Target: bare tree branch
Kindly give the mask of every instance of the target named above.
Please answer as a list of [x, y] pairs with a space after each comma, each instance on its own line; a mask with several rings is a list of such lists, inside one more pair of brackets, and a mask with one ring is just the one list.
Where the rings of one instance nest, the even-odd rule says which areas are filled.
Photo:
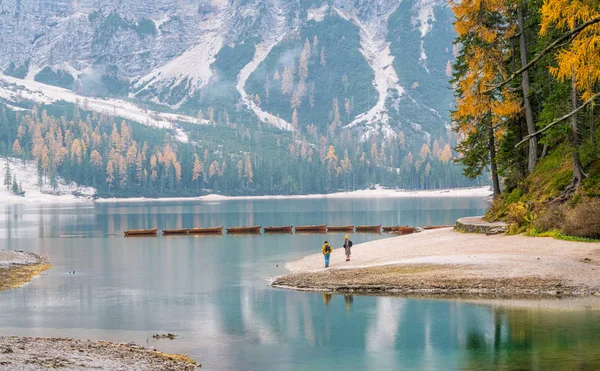
[[483, 93], [488, 93], [496, 89], [501, 88], [506, 85], [520, 75], [520, 74], [534, 66], [542, 57], [557, 48], [564, 46], [562, 43], [566, 40], [572, 37], [574, 38], [577, 34], [587, 27], [596, 23], [600, 22], [600, 17], [597, 17], [586, 22], [580, 25], [572, 30], [565, 33], [549, 45], [543, 50], [534, 58], [526, 65], [519, 70], [514, 73], [506, 80], [498, 85], [492, 87]]
[[576, 109], [569, 113], [557, 119], [543, 128], [530, 135], [525, 136], [520, 142], [515, 145], [515, 148], [518, 148], [522, 144], [528, 141], [531, 137], [536, 136], [540, 134], [555, 125], [561, 122], [570, 118], [591, 103], [597, 98], [600, 97], [600, 92], [593, 96]]

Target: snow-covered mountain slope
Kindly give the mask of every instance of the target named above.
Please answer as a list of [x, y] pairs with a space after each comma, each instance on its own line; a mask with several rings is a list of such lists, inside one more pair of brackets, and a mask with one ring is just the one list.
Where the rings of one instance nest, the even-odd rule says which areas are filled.
[[[206, 118], [209, 111], [224, 112], [231, 116], [245, 111], [258, 120], [285, 130], [292, 130], [292, 106], [282, 98], [269, 103], [269, 90], [281, 82], [273, 80], [273, 70], [267, 75], [255, 76], [277, 46], [294, 38], [315, 23], [340, 24], [327, 22], [328, 17], [339, 17], [356, 29], [360, 36], [360, 42], [344, 46], [360, 51], [370, 71], [358, 63], [355, 69], [325, 76], [331, 79], [313, 102], [297, 105], [300, 131], [309, 124], [315, 124], [325, 132], [330, 124], [332, 101], [337, 99], [344, 127], [362, 133], [362, 139], [378, 132], [393, 137], [398, 130], [413, 132], [423, 141], [446, 130], [451, 95], [439, 93], [447, 88], [447, 76], [437, 72], [445, 70], [451, 54], [453, 35], [439, 36], [447, 33], [451, 16], [444, 0], [159, 0], [152, 2], [136, 0], [47, 0], [42, 3], [32, 0], [2, 0], [0, 4], [0, 70], [14, 77], [37, 81], [66, 88], [85, 95], [128, 97], [154, 104], [163, 105], [195, 117], [202, 110]], [[352, 83], [357, 76], [372, 76], [372, 90], [352, 91]], [[322, 37], [318, 47], [313, 42], [314, 54], [335, 50], [335, 41]], [[293, 57], [288, 67], [297, 71], [300, 50], [288, 50]], [[248, 90], [251, 79], [255, 91], [259, 83], [267, 87], [266, 96]], [[334, 52], [326, 56], [329, 66], [341, 62]], [[304, 98], [307, 103], [311, 86], [304, 86]], [[350, 83], [343, 88], [339, 78], [343, 74]]]
[[172, 129], [176, 139], [182, 142], [188, 142], [187, 135], [178, 127], [177, 122], [206, 125], [210, 123], [206, 120], [200, 121], [196, 118], [183, 115], [153, 111], [141, 108], [132, 103], [118, 99], [105, 99], [81, 96], [63, 88], [44, 84], [34, 81], [17, 79], [0, 73], [0, 99], [9, 103], [18, 103], [23, 100], [44, 104], [49, 104], [62, 101], [79, 105], [83, 109], [131, 120], [151, 127]]

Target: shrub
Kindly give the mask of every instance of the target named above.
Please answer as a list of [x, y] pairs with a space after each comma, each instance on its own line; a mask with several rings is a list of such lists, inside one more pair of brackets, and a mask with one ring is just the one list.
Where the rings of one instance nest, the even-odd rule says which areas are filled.
[[563, 207], [556, 205], [551, 205], [542, 212], [536, 220], [534, 224], [536, 228], [541, 231], [547, 231], [556, 230], [561, 228], [564, 222], [565, 218], [565, 213]]
[[584, 200], [574, 207], [566, 216], [562, 230], [564, 234], [577, 237], [600, 238], [600, 199], [597, 198]]
[[516, 202], [518, 203], [513, 203], [508, 206], [507, 219], [507, 223], [514, 224], [520, 226], [524, 225], [531, 220], [531, 214], [530, 209], [528, 205], [522, 202]]

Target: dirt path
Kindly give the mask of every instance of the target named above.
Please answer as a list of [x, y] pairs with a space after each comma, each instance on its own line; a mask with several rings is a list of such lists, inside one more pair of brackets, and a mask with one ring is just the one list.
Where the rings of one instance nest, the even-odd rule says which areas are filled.
[[342, 249], [334, 250], [331, 257], [331, 266], [326, 271], [323, 267], [323, 258], [321, 254], [312, 255], [285, 265], [292, 273], [273, 281], [273, 286], [309, 290], [374, 293], [425, 293], [430, 294], [496, 296], [583, 296], [600, 294], [600, 243], [582, 243], [543, 238], [499, 235], [489, 236], [456, 232], [448, 228], [392, 238], [356, 245], [352, 249], [352, 260], [346, 263]]
[[54, 369], [69, 370], [101, 369], [108, 370], [193, 370], [200, 366], [196, 362], [185, 356], [167, 354], [132, 344], [123, 344], [98, 341], [100, 342], [60, 338], [1, 337], [0, 338], [0, 370], [21, 370], [25, 371]]

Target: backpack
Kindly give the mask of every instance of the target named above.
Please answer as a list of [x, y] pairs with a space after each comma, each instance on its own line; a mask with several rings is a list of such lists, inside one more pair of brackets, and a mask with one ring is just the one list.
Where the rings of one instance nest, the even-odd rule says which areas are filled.
[[332, 249], [330, 245], [328, 243], [325, 247], [326, 254], [327, 253], [331, 253]]
[[353, 246], [353, 242], [350, 240], [348, 240], [348, 247], [352, 247]]

